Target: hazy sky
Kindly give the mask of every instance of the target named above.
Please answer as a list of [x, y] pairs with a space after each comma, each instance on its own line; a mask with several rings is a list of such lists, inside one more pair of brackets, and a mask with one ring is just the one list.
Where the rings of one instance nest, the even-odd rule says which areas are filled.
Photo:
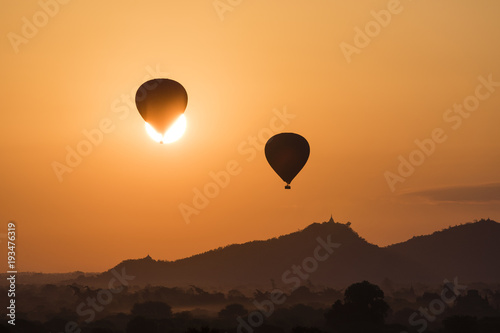
[[[340, 222], [352, 221], [352, 228], [369, 241], [382, 246], [482, 217], [500, 220], [500, 20], [500, 2], [492, 0], [390, 1], [262, 1], [89, 1], [75, 0], [62, 4], [52, 0], [5, 2], [0, 13], [2, 110], [0, 124], [1, 179], [0, 214], [4, 246], [7, 221], [17, 221], [19, 271], [67, 272], [72, 270], [103, 271], [125, 259], [150, 255], [156, 259], [174, 260], [224, 245], [278, 236], [333, 217]], [[188, 92], [187, 131], [180, 141], [166, 145], [157, 144], [146, 135], [143, 121], [132, 102], [138, 85], [153, 77], [169, 77], [182, 83]], [[307, 138], [311, 147], [310, 159], [289, 190], [268, 165], [261, 147], [273, 132], [296, 132]], [[210, 197], [203, 201], [194, 193], [207, 191]], [[230, 167], [229, 185], [220, 172]], [[213, 175], [218, 174], [223, 188], [214, 185]]]

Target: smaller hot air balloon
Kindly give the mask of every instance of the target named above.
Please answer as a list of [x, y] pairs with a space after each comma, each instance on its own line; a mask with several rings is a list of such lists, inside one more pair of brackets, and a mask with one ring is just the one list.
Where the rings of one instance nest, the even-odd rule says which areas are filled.
[[293, 133], [281, 133], [275, 135], [268, 140], [265, 146], [265, 155], [268, 162], [273, 169], [286, 183], [285, 189], [290, 189], [290, 183], [305, 165], [309, 157], [310, 151], [310, 147], [306, 139], [300, 135]]
[[135, 100], [137, 108], [143, 119], [159, 133], [163, 135], [185, 111], [188, 99], [187, 93], [184, 87], [176, 81], [169, 79], [161, 78], [150, 80], [142, 84], [138, 89], [136, 93]]

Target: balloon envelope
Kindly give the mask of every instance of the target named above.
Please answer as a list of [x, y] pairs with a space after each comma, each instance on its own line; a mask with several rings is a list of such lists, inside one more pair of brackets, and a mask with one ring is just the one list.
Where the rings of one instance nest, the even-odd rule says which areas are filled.
[[265, 151], [266, 159], [273, 169], [287, 184], [285, 188], [289, 189], [290, 188], [289, 184], [301, 170], [307, 162], [310, 152], [310, 147], [306, 139], [300, 135], [293, 133], [280, 133], [270, 138], [266, 144]]
[[186, 91], [182, 85], [176, 81], [168, 79], [152, 79], [142, 84], [138, 89], [136, 93], [135, 100], [138, 110], [144, 120], [148, 123], [159, 133], [164, 134], [167, 130], [179, 117], [186, 109], [188, 97]]

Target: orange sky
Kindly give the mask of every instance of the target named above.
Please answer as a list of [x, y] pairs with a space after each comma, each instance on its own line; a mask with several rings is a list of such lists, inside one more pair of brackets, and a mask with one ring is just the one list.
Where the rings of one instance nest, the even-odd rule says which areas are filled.
[[[104, 3], [69, 1], [66, 5], [46, 0], [45, 15], [39, 1], [9, 2], [0, 13], [2, 71], [1, 164], [0, 219], [4, 238], [9, 219], [18, 222], [17, 258], [19, 271], [104, 271], [122, 260], [150, 255], [156, 259], [177, 259], [228, 244], [268, 238], [302, 229], [310, 223], [334, 219], [343, 222], [351, 221], [355, 231], [372, 243], [385, 245], [485, 216], [500, 221], [500, 82], [500, 20], [500, 2], [483, 0], [398, 1], [242, 1], [238, 6], [227, 5], [228, 1], [108, 1]], [[188, 92], [187, 131], [180, 141], [167, 145], [157, 144], [146, 135], [144, 123], [132, 102], [137, 87], [151, 77], [169, 77], [182, 83]], [[263, 151], [251, 147], [252, 137], [263, 146], [271, 129], [302, 134], [311, 144], [311, 157], [288, 191], [266, 162]], [[237, 169], [226, 186], [203, 208], [185, 220], [179, 208], [181, 204], [192, 206], [196, 189], [203, 190], [212, 180], [210, 174], [225, 170], [229, 162]], [[85, 149], [85, 131], [95, 134], [96, 145], [69, 172], [55, 173], [54, 162], [66, 165], [67, 149]], [[406, 176], [398, 175], [399, 155], [421, 164]], [[427, 143], [428, 156], [418, 152], [415, 140]], [[392, 189], [386, 178], [389, 172], [399, 177]], [[453, 112], [454, 103], [475, 111]], [[108, 132], [99, 137], [94, 130], [100, 127]], [[428, 141], [437, 129], [437, 144]], [[366, 28], [371, 37], [358, 34]], [[279, 121], [276, 114], [289, 114]]]

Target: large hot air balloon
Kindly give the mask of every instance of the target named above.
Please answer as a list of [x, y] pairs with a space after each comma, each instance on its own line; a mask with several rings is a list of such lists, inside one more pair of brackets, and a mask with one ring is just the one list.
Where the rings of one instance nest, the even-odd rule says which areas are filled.
[[159, 133], [163, 135], [167, 130], [184, 112], [186, 108], [188, 99], [187, 92], [181, 84], [174, 80], [164, 79], [152, 79], [142, 84], [138, 89], [135, 98], [137, 108], [143, 119]]
[[265, 147], [265, 151], [266, 159], [273, 169], [286, 183], [285, 189], [290, 189], [290, 183], [301, 170], [307, 162], [310, 152], [310, 148], [306, 139], [300, 135], [293, 133], [281, 133], [275, 135], [268, 140]]

